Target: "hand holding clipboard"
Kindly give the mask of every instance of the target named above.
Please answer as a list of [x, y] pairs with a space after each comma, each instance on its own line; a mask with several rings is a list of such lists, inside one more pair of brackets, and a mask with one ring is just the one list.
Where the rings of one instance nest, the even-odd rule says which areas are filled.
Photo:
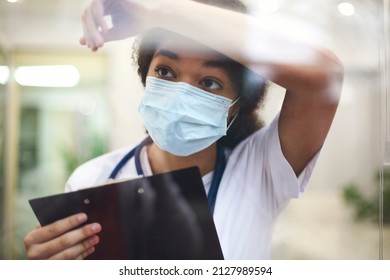
[[100, 242], [96, 247], [96, 251], [90, 255], [88, 259], [222, 259], [223, 257], [215, 228], [198, 168], [194, 167], [148, 177], [131, 180], [114, 182], [102, 186], [85, 189], [79, 191], [29, 200], [31, 205], [40, 223], [44, 226], [76, 213], [85, 212], [88, 216], [88, 223], [97, 222], [102, 225], [102, 230], [99, 234]]

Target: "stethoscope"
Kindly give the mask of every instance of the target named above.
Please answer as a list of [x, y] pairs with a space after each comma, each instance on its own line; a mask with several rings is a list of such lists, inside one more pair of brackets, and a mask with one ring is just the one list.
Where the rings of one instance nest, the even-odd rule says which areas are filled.
[[[211, 212], [212, 213], [214, 212], [215, 204], [218, 190], [226, 165], [226, 160], [224, 150], [222, 146], [217, 142], [217, 158], [215, 166], [211, 185], [207, 197]], [[108, 179], [115, 179], [119, 172], [132, 157], [134, 157], [137, 174], [140, 176], [145, 176], [141, 166], [140, 155], [142, 148], [146, 145], [152, 143], [152, 140], [149, 136], [138, 145], [129, 152], [120, 160], [111, 173]]]

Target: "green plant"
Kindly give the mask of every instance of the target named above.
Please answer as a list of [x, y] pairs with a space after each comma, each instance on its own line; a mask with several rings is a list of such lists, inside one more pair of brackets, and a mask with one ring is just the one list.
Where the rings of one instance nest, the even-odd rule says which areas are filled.
[[86, 146], [78, 149], [74, 147], [65, 146], [67, 147], [61, 149], [61, 154], [64, 161], [65, 167], [66, 177], [68, 177], [78, 166], [87, 161], [98, 156], [103, 154], [107, 152], [107, 148], [106, 139], [102, 136], [96, 134], [89, 137], [88, 144], [82, 146]]
[[[361, 221], [368, 220], [376, 222], [379, 221], [379, 207], [380, 203], [379, 188], [375, 196], [371, 197], [367, 197], [362, 194], [361, 188], [358, 184], [354, 183], [350, 183], [343, 187], [342, 195], [344, 200], [347, 204], [353, 208], [354, 212], [354, 217], [356, 221]], [[383, 181], [383, 222], [386, 224], [390, 224], [390, 168], [388, 168], [383, 170], [383, 177], [381, 177], [381, 172], [378, 171], [375, 175], [375, 186], [379, 186], [380, 182]]]

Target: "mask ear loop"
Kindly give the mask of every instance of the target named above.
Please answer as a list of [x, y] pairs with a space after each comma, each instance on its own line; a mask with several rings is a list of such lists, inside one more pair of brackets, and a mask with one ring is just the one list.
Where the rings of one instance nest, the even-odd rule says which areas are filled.
[[227, 132], [231, 126], [236, 119], [239, 113], [237, 113], [230, 122], [227, 127]]
[[[229, 123], [227, 127], [227, 132], [231, 126], [234, 122], [238, 116], [239, 112], [238, 112]], [[229, 109], [237, 103], [241, 97], [239, 97], [233, 101], [229, 106]]]

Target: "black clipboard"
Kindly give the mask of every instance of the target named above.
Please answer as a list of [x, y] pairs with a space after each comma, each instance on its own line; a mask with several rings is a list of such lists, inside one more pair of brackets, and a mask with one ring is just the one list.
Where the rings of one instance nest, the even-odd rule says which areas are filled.
[[167, 173], [125, 181], [116, 181], [104, 185], [67, 193], [32, 199], [29, 202], [39, 222], [43, 226], [76, 213], [85, 212], [89, 218], [87, 222], [99, 222], [102, 226], [102, 230], [99, 234], [100, 242], [96, 247], [96, 251], [87, 258], [90, 259], [110, 260], [135, 259], [141, 260], [188, 259], [220, 260], [224, 259], [213, 220], [208, 203], [200, 173], [196, 166]]

